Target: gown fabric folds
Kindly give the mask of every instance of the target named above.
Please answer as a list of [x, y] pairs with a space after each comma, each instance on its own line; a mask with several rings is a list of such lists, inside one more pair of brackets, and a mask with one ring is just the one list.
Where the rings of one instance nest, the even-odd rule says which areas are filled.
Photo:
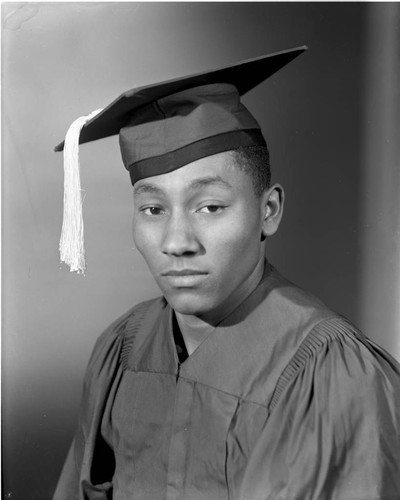
[[163, 297], [139, 304], [110, 326], [97, 341], [85, 376], [79, 425], [54, 496], [54, 500], [343, 500], [397, 500], [400, 495], [400, 367], [390, 355], [365, 337], [348, 321], [330, 310], [314, 297], [285, 280], [276, 270], [267, 264], [263, 279], [250, 296], [214, 329], [198, 348], [181, 364], [178, 358], [172, 329], [174, 313]]

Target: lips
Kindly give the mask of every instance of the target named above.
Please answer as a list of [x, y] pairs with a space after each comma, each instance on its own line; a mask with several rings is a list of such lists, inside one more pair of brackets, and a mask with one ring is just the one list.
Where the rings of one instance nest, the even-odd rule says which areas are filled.
[[176, 290], [181, 289], [195, 289], [202, 285], [207, 278], [209, 272], [202, 271], [195, 269], [171, 269], [161, 274], [162, 278], [167, 282], [169, 287], [171, 287]]
[[180, 270], [170, 270], [163, 273], [162, 272], [162, 276], [188, 276], [205, 275], [209, 273], [202, 271], [190, 269], [184, 269]]

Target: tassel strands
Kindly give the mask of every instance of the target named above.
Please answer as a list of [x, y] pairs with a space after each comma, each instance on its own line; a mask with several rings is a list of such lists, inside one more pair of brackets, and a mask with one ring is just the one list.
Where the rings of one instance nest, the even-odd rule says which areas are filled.
[[84, 228], [82, 210], [82, 200], [80, 176], [79, 153], [79, 141], [80, 133], [85, 124], [103, 110], [99, 109], [86, 116], [80, 117], [71, 124], [66, 135], [64, 146], [64, 196], [63, 221], [59, 247], [60, 253], [60, 260], [65, 263], [70, 267], [70, 271], [80, 274], [84, 274], [86, 266], [85, 260], [84, 237]]

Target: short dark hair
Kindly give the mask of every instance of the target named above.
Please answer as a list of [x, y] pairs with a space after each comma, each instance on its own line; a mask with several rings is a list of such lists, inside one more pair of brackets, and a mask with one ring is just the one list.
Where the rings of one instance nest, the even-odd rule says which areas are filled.
[[255, 192], [257, 196], [261, 196], [264, 190], [270, 187], [271, 180], [270, 159], [268, 148], [265, 146], [249, 146], [245, 147], [241, 147], [230, 152], [234, 161], [236, 166], [244, 171], [251, 176]]

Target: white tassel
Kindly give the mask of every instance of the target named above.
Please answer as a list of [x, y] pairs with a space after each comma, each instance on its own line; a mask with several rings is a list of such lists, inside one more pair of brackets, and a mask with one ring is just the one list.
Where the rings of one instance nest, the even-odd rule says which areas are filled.
[[86, 116], [80, 117], [72, 123], [67, 132], [64, 144], [64, 198], [63, 221], [59, 248], [60, 250], [60, 260], [68, 265], [71, 272], [84, 273], [86, 267], [85, 260], [84, 237], [84, 229], [82, 211], [82, 201], [80, 177], [79, 152], [79, 139], [81, 130], [86, 123], [103, 110], [99, 109]]

